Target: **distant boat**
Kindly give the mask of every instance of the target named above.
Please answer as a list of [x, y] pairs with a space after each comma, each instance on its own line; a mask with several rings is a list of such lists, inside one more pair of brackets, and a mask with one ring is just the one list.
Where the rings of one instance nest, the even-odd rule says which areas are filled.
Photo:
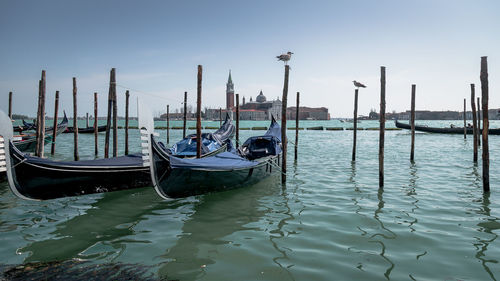
[[[88, 127], [86, 128], [78, 128], [78, 133], [87, 134], [91, 134], [95, 132], [94, 127]], [[101, 125], [103, 126], [98, 126], [98, 132], [102, 132], [106, 131], [107, 127], [107, 125]], [[74, 133], [74, 128], [72, 127], [67, 127], [67, 129], [62, 133]]]
[[[13, 143], [16, 147], [18, 149], [25, 152], [31, 152], [35, 150], [36, 144], [36, 136], [35, 132], [30, 134], [25, 134], [15, 135]], [[65, 113], [63, 120], [57, 125], [56, 134], [57, 135], [61, 134], [67, 128], [68, 120]], [[51, 127], [45, 130], [45, 137], [44, 139], [46, 144], [51, 142], [53, 139], [54, 129]]]
[[[452, 134], [464, 134], [464, 128], [462, 127], [451, 127], [447, 128], [447, 127], [440, 128], [424, 126], [419, 125], [415, 125], [415, 130], [418, 131], [433, 133]], [[410, 129], [411, 129], [411, 125], [404, 123], [398, 122], [400, 121], [395, 120], [395, 125], [397, 128]], [[500, 135], [500, 128], [493, 128], [495, 129], [490, 129], [488, 130], [488, 134], [493, 135]], [[468, 134], [472, 134], [473, 132], [473, 128], [466, 128], [466, 133]]]

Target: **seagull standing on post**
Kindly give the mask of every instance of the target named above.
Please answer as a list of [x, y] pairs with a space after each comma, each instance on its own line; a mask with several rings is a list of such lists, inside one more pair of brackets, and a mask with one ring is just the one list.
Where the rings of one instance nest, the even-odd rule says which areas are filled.
[[361, 88], [366, 88], [366, 87], [365, 85], [361, 83], [356, 81], [357, 80], [353, 80], [353, 82], [356, 88], [357, 86], [358, 90], [361, 86]]
[[275, 57], [278, 58], [279, 61], [283, 61], [285, 64], [286, 65], [287, 65], [289, 60], [290, 60], [291, 56], [293, 53], [289, 51], [285, 54], [282, 54], [278, 56]]

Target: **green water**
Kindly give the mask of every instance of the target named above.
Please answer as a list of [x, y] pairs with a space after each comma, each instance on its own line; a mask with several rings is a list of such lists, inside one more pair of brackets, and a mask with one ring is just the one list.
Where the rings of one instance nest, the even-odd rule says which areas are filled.
[[[0, 260], [2, 264], [14, 265], [31, 262], [63, 261], [72, 259], [87, 260], [95, 264], [116, 263], [147, 265], [154, 277], [178, 280], [496, 280], [500, 278], [500, 195], [500, 136], [490, 136], [490, 158], [491, 194], [485, 196], [482, 191], [481, 164], [475, 166], [472, 161], [472, 136], [465, 139], [459, 135], [416, 134], [416, 163], [409, 163], [410, 134], [406, 131], [387, 131], [385, 146], [385, 188], [378, 189], [378, 131], [358, 131], [357, 162], [351, 163], [352, 131], [306, 131], [300, 131], [298, 162], [293, 163], [293, 143], [289, 143], [288, 173], [286, 186], [282, 186], [278, 175], [246, 188], [170, 201], [161, 200], [151, 188], [38, 202], [18, 200], [4, 183], [0, 183]], [[72, 158], [72, 135], [64, 134], [58, 137], [56, 159]], [[93, 135], [80, 135], [80, 157], [93, 158]], [[339, 121], [301, 121], [301, 126], [353, 126]], [[137, 130], [130, 130], [131, 151], [139, 151], [139, 134]], [[267, 122], [244, 121], [240, 127], [265, 126]], [[429, 121], [430, 125], [446, 126], [460, 121]], [[171, 142], [180, 138], [183, 130], [171, 130]], [[359, 127], [378, 127], [377, 121], [363, 121]], [[119, 153], [123, 155], [123, 130], [119, 130]], [[264, 131], [240, 131], [242, 139]], [[290, 140], [294, 141], [294, 131], [288, 131]], [[205, 126], [214, 126], [219, 122], [205, 122]], [[102, 156], [104, 133], [100, 133]], [[160, 138], [166, 139], [166, 131], [160, 131]], [[500, 123], [493, 121], [490, 127], [500, 127]]]

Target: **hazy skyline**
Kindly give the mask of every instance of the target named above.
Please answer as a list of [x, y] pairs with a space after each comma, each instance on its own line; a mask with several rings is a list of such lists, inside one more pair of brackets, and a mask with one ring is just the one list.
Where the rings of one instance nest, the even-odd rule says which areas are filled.
[[[499, 42], [500, 19], [497, 14], [500, 9], [500, 1], [256, 1], [248, 2], [218, 1], [4, 1], [0, 2], [0, 62], [0, 109], [7, 111], [8, 91], [14, 91], [13, 112], [33, 116], [37, 105], [38, 83], [42, 69], [47, 70], [47, 90], [46, 113], [52, 115], [55, 90], [61, 91], [60, 109], [72, 113], [72, 76], [77, 78], [79, 116], [93, 112], [93, 92], [99, 93], [99, 116], [105, 116], [110, 68], [116, 67], [118, 85], [131, 88], [131, 115], [135, 116], [135, 97], [140, 96], [153, 112], [165, 111], [168, 103], [172, 112], [181, 107], [184, 91], [188, 91], [188, 104], [195, 105], [197, 64], [203, 65], [203, 107], [225, 107], [225, 85], [230, 68], [237, 93], [248, 101], [262, 90], [268, 99], [281, 98], [283, 85], [283, 63], [276, 61], [275, 56], [292, 50], [289, 95], [289, 106], [295, 106], [295, 92], [301, 92], [301, 106], [327, 107], [332, 117], [352, 117], [354, 87], [351, 80], [363, 82], [369, 87], [360, 90], [359, 115], [366, 115], [372, 107], [378, 111], [380, 89], [379, 82], [380, 66], [387, 67], [387, 112], [409, 110], [411, 84], [417, 84], [416, 109], [421, 110], [463, 110], [463, 99], [467, 97], [467, 109], [470, 110], [470, 83], [476, 83], [476, 95], [480, 95], [479, 73], [481, 56], [488, 56], [490, 96], [490, 108], [500, 108], [498, 90]], [[117, 87], [119, 116], [124, 114], [125, 88]]]

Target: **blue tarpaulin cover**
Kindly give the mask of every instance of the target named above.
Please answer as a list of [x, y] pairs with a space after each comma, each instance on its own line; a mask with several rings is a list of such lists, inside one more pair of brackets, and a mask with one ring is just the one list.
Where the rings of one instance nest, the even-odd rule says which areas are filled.
[[[259, 164], [260, 162], [247, 159], [247, 158], [240, 155], [240, 152], [234, 149], [230, 140], [228, 143], [228, 151], [212, 156], [203, 158], [187, 159], [178, 158], [174, 157], [170, 157], [170, 164], [173, 169], [197, 169], [206, 170], [225, 171], [229, 170], [251, 168]], [[273, 145], [269, 149], [269, 153], [264, 156], [277, 155], [281, 152], [280, 142], [281, 138], [281, 130], [279, 125], [273, 118], [271, 126], [264, 136], [250, 137], [244, 144], [251, 143], [255, 140], [263, 140], [261, 139], [269, 140], [268, 145]]]
[[[206, 154], [216, 150], [220, 148], [223, 144], [233, 136], [235, 131], [235, 127], [232, 123], [228, 115], [226, 115], [226, 119], [222, 126], [218, 130], [213, 133], [205, 133], [201, 134], [202, 140], [201, 150], [202, 154]], [[173, 145], [168, 151], [171, 154], [175, 156], [196, 156], [197, 148], [197, 143], [196, 134], [192, 134], [187, 136], [182, 140]]]

